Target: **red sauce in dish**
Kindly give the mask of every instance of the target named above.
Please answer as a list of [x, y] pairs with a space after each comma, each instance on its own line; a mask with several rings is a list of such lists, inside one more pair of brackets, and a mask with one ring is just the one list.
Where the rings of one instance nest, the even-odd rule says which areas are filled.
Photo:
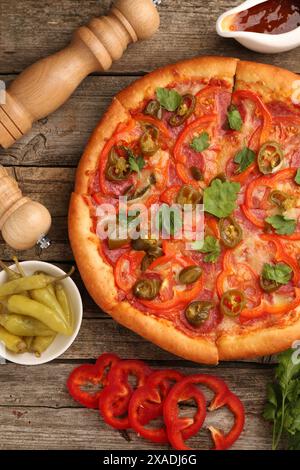
[[233, 24], [231, 25], [230, 29], [234, 31], [241, 31], [274, 34], [282, 34], [293, 30], [300, 26], [300, 0], [268, 0], [249, 9], [240, 12], [234, 16]]

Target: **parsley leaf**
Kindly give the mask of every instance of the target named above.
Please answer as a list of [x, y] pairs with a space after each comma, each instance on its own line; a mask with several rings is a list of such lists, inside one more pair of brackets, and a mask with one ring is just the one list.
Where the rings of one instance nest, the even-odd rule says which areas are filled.
[[298, 168], [295, 176], [294, 180], [299, 186], [300, 184], [300, 168]]
[[202, 132], [198, 137], [194, 137], [190, 145], [191, 148], [197, 152], [199, 152], [199, 153], [207, 149], [210, 145], [209, 138], [209, 134], [206, 132]]
[[269, 264], [265, 263], [263, 267], [262, 274], [263, 278], [267, 280], [274, 281], [279, 284], [286, 284], [290, 281], [292, 274], [293, 270], [287, 264], [283, 263], [278, 263], [274, 265]]
[[168, 111], [173, 112], [178, 108], [182, 101], [182, 97], [181, 96], [176, 90], [164, 88], [160, 87], [156, 89], [156, 95], [157, 99], [162, 107], [166, 109]]
[[234, 158], [234, 163], [239, 164], [239, 166], [237, 170], [236, 171], [237, 174], [244, 172], [254, 161], [256, 156], [255, 152], [249, 148], [245, 146], [242, 150], [238, 152]]
[[206, 253], [206, 256], [204, 257], [204, 261], [213, 263], [216, 262], [221, 252], [221, 249], [219, 240], [212, 236], [209, 235], [205, 237], [203, 245], [201, 249], [198, 250], [202, 253]]
[[234, 210], [236, 205], [237, 195], [240, 189], [240, 185], [239, 183], [227, 181], [223, 182], [219, 179], [214, 179], [209, 187], [205, 188], [203, 197], [204, 209], [207, 212], [220, 218], [224, 218], [229, 216]]
[[292, 219], [288, 219], [283, 216], [278, 214], [267, 218], [264, 220], [274, 228], [276, 234], [283, 235], [288, 235], [293, 234], [296, 228], [296, 220]]
[[268, 385], [267, 392], [267, 401], [263, 415], [265, 419], [273, 422], [273, 436], [272, 449], [277, 449], [283, 434], [287, 437], [288, 449], [300, 450], [300, 362], [298, 358], [298, 352], [294, 349], [290, 349], [278, 355], [278, 365], [275, 374], [275, 382]]
[[142, 156], [134, 157], [136, 156], [130, 155], [129, 156], [128, 160], [131, 171], [136, 172], [140, 175], [140, 171], [144, 168], [145, 165], [145, 161]]
[[243, 121], [239, 112], [236, 106], [232, 105], [228, 107], [227, 116], [229, 125], [232, 130], [240, 131], [242, 127], [243, 123]]

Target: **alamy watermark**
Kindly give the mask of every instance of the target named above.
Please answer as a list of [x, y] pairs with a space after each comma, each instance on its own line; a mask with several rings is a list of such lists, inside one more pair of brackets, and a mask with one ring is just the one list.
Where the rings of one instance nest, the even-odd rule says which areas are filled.
[[152, 204], [149, 209], [146, 205], [139, 203], [128, 205], [127, 196], [120, 196], [117, 205], [107, 203], [99, 205], [96, 210], [97, 222], [96, 232], [99, 239], [104, 240], [108, 239], [113, 240], [137, 240], [138, 238], [147, 239], [160, 239], [167, 240], [171, 238], [175, 240], [182, 240], [187, 244], [186, 249], [198, 249], [202, 247], [204, 238], [204, 206], [201, 204], [173, 204], [169, 206], [168, 204]]

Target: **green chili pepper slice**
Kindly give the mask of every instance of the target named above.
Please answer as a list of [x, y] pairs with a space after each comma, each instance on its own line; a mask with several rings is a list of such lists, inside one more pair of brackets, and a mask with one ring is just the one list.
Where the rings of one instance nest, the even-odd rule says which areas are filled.
[[157, 279], [142, 279], [138, 281], [134, 284], [133, 290], [133, 294], [138, 298], [148, 300], [152, 300], [157, 297], [158, 294], [161, 286], [161, 281]]
[[169, 122], [170, 126], [175, 127], [177, 127], [181, 125], [191, 116], [195, 109], [196, 105], [196, 99], [194, 95], [190, 94], [187, 94], [182, 97], [182, 101], [181, 103], [174, 114], [170, 117]]
[[192, 166], [190, 169], [191, 176], [192, 176], [195, 181], [202, 181], [204, 178], [203, 174], [199, 168], [195, 166]]
[[293, 196], [279, 190], [272, 190], [269, 196], [269, 201], [277, 206], [282, 210], [286, 210], [290, 209], [295, 206], [295, 200]]
[[221, 240], [226, 247], [233, 248], [237, 246], [241, 241], [243, 236], [243, 232], [241, 227], [238, 223], [233, 217], [229, 216], [230, 217], [220, 219], [219, 224], [219, 228], [220, 236]]
[[274, 292], [279, 289], [280, 285], [275, 281], [266, 279], [261, 275], [260, 278], [260, 285], [263, 291], [270, 293]]
[[189, 324], [193, 326], [199, 327], [200, 326], [208, 320], [210, 313], [211, 309], [214, 308], [214, 304], [212, 302], [208, 301], [197, 301], [190, 303], [187, 307], [185, 311], [185, 316]]
[[151, 156], [156, 153], [159, 149], [160, 148], [158, 140], [159, 136], [159, 131], [155, 126], [151, 125], [147, 124], [149, 125], [144, 126], [146, 129], [144, 133], [140, 139], [140, 145], [142, 153], [146, 156]]
[[117, 147], [113, 146], [109, 154], [108, 159], [106, 166], [105, 173], [106, 179], [110, 181], [117, 181], [126, 180], [130, 173], [130, 165], [125, 157], [119, 155], [117, 151]]
[[238, 316], [244, 308], [246, 304], [246, 298], [243, 292], [237, 289], [233, 289], [225, 292], [222, 296], [220, 304], [220, 308], [222, 313], [227, 316], [234, 317]]
[[280, 168], [283, 161], [284, 156], [283, 155], [283, 151], [279, 143], [273, 141], [269, 141], [264, 144], [261, 148], [258, 155], [258, 164], [260, 172], [264, 174], [268, 174], [273, 173]]
[[194, 205], [202, 202], [202, 196], [201, 192], [194, 188], [193, 186], [189, 185], [183, 185], [180, 189], [177, 195], [176, 200], [177, 203], [182, 205], [187, 204], [192, 204]]
[[151, 100], [147, 105], [145, 109], [144, 110], [144, 114], [152, 116], [156, 118], [161, 119], [162, 117], [162, 108], [160, 104], [157, 100]]
[[201, 277], [202, 273], [202, 268], [199, 266], [187, 266], [181, 270], [178, 276], [178, 277], [180, 284], [190, 284], [194, 283]]

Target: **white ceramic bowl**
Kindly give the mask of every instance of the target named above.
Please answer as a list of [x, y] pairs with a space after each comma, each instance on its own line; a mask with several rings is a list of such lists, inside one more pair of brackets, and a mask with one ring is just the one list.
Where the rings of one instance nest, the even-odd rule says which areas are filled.
[[[61, 334], [58, 334], [54, 341], [46, 351], [42, 353], [41, 357], [37, 357], [32, 353], [15, 354], [7, 350], [4, 345], [0, 342], [0, 360], [3, 359], [22, 365], [40, 365], [51, 361], [62, 355], [71, 345], [77, 336], [81, 326], [83, 311], [81, 296], [77, 287], [73, 280], [69, 277], [61, 281], [67, 294], [73, 314], [74, 322], [74, 333], [70, 336], [65, 336]], [[25, 261], [20, 263], [26, 274], [31, 275], [36, 271], [44, 271], [50, 275], [59, 276], [63, 275], [65, 272], [56, 266], [42, 261]], [[7, 277], [6, 273], [3, 270], [0, 274], [0, 284], [6, 281]], [[13, 264], [10, 268], [16, 268]]]
[[267, 0], [247, 0], [240, 5], [232, 9], [227, 11], [218, 18], [216, 25], [217, 33], [221, 36], [227, 38], [233, 38], [246, 47], [251, 50], [262, 53], [274, 53], [285, 52], [300, 46], [300, 27], [298, 27], [292, 31], [286, 33], [273, 35], [264, 33], [249, 32], [241, 31], [229, 31], [226, 23], [230, 16], [239, 12], [250, 8], [266, 1]]

